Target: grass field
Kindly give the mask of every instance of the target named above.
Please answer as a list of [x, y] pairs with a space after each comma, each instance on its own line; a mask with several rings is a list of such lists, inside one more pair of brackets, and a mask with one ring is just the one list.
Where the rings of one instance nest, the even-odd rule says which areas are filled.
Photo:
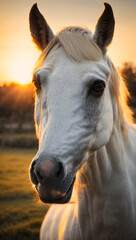
[[30, 163], [36, 152], [33, 148], [32, 150], [28, 149], [22, 149], [12, 148], [14, 149], [6, 148], [2, 148], [0, 151], [0, 162], [1, 166], [0, 169], [0, 239], [3, 240], [29, 240], [27, 239], [38, 240], [39, 238], [39, 232], [42, 220], [47, 210], [47, 206], [40, 203], [33, 198], [33, 193], [34, 191], [29, 180], [29, 176], [28, 172]]

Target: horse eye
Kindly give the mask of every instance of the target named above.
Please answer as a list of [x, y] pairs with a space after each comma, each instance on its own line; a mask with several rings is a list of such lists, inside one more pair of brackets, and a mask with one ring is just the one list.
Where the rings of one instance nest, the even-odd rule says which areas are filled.
[[38, 74], [34, 74], [36, 75], [33, 75], [32, 83], [33, 82], [35, 86], [35, 91], [37, 92], [42, 89], [41, 88], [40, 76]]
[[88, 90], [87, 95], [88, 96], [93, 95], [97, 97], [101, 96], [103, 94], [105, 87], [105, 82], [101, 80], [96, 80]]

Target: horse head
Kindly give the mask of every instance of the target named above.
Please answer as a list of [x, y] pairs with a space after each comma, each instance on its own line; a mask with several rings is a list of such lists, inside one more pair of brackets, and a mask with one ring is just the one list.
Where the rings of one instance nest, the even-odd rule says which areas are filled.
[[38, 47], [42, 52], [33, 75], [33, 80], [36, 89], [35, 108], [35, 119], [36, 129], [39, 140], [39, 149], [31, 164], [30, 171], [30, 177], [38, 192], [41, 200], [48, 203], [65, 203], [69, 201], [71, 197], [74, 182], [76, 174], [88, 157], [88, 153], [92, 154], [108, 142], [112, 132], [114, 118], [111, 88], [111, 72], [106, 55], [106, 48], [111, 43], [114, 31], [114, 18], [111, 6], [105, 2], [105, 9], [103, 13], [100, 17], [97, 23], [94, 35], [86, 29], [75, 27], [71, 27], [64, 29], [55, 36], [44, 18], [39, 11], [35, 3], [30, 12], [30, 29], [33, 40]]

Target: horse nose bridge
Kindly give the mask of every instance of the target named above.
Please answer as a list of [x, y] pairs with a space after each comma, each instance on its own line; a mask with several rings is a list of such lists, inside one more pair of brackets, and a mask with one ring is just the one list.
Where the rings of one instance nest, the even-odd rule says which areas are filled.
[[57, 109], [52, 109], [50, 110], [48, 123], [44, 129], [43, 128], [44, 133], [43, 140], [44, 142], [44, 139], [48, 139], [46, 140], [49, 141], [56, 142], [56, 138], [57, 140], [57, 141], [65, 137], [64, 136], [69, 132], [70, 127], [72, 124], [72, 112], [71, 108], [64, 107], [64, 109], [56, 108]]
[[40, 145], [39, 152], [41, 152], [46, 155], [50, 157], [51, 156], [52, 158], [52, 156], [56, 158], [63, 158], [64, 148], [66, 148], [66, 140], [68, 136], [69, 133], [67, 133], [66, 129], [62, 129], [60, 125], [60, 128], [56, 128], [54, 127], [51, 129], [46, 129], [45, 133], [44, 134], [42, 139], [41, 140]]

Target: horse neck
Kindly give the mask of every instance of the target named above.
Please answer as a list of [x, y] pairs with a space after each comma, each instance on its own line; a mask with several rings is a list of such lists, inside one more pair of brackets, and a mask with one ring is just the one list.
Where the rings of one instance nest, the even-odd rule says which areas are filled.
[[93, 228], [96, 240], [98, 234], [97, 230], [101, 228], [105, 229], [104, 224], [109, 226], [113, 226], [116, 222], [116, 227], [120, 226], [119, 222], [121, 221], [123, 225], [123, 220], [126, 216], [128, 224], [130, 224], [132, 219], [131, 192], [129, 184], [129, 180], [127, 171], [125, 155], [126, 149], [126, 143], [124, 140], [124, 133], [122, 133], [121, 126], [120, 122], [117, 122], [114, 126], [112, 134], [108, 143], [99, 150], [89, 157], [88, 161], [84, 165], [80, 171], [77, 177], [77, 181], [81, 190], [77, 190], [77, 212], [81, 226], [82, 226], [84, 217], [89, 218], [87, 222], [92, 225], [84, 231], [93, 231], [89, 229]]
[[99, 193], [103, 191], [104, 187], [109, 186], [109, 182], [107, 185], [107, 181], [112, 180], [115, 176], [119, 175], [121, 178], [121, 175], [126, 175], [126, 171], [127, 171], [126, 167], [125, 158], [125, 152], [129, 145], [129, 140], [125, 131], [122, 131], [122, 127], [120, 121], [117, 121], [114, 125], [112, 133], [108, 143], [97, 151], [90, 155], [80, 171], [79, 170], [79, 174], [78, 178], [79, 182], [86, 186], [91, 192], [92, 193]]

